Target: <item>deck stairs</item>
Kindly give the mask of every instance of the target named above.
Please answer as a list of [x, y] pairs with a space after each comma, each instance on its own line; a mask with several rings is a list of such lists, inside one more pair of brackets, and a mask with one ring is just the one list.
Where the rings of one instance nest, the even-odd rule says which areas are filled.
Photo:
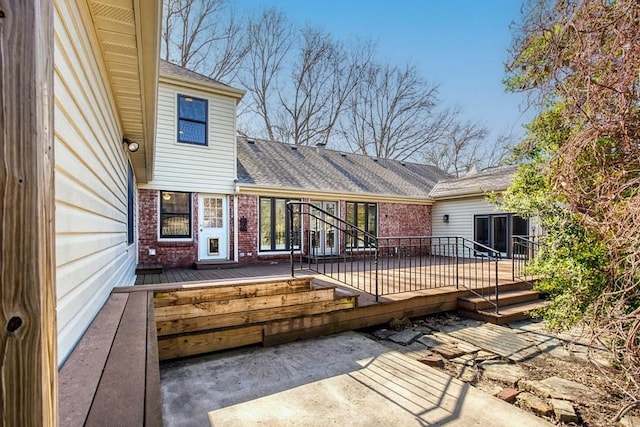
[[458, 306], [457, 310], [458, 314], [470, 318], [490, 323], [501, 325], [530, 318], [532, 311], [549, 306], [550, 302], [544, 299], [544, 295], [541, 292], [533, 290], [533, 284], [527, 281], [525, 282], [517, 282], [500, 286], [499, 293], [499, 308], [497, 314], [495, 308], [495, 296], [489, 294], [485, 297], [473, 295], [458, 298]]
[[322, 320], [329, 313], [344, 310], [351, 310], [357, 307], [358, 294], [343, 290], [330, 283], [310, 277], [267, 279], [185, 288], [162, 287], [155, 291], [154, 299], [159, 356], [161, 361], [255, 344], [265, 344], [279, 333], [279, 323], [305, 323], [307, 319]]

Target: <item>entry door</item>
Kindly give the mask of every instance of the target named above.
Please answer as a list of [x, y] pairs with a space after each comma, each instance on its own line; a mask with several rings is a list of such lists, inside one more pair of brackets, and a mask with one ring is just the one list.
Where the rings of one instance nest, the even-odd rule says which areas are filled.
[[228, 259], [228, 217], [227, 200], [226, 196], [212, 195], [199, 195], [199, 260]]
[[[312, 209], [311, 223], [310, 226], [311, 233], [310, 240], [312, 247], [312, 255], [320, 256], [335, 255], [339, 254], [338, 235], [336, 220], [330, 216], [316, 209]], [[338, 216], [337, 202], [319, 201], [312, 201], [311, 203], [328, 213], [334, 216]]]

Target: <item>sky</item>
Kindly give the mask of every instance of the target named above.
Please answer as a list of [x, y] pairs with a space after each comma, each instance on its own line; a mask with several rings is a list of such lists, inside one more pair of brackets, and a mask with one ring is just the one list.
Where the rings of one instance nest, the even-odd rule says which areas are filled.
[[439, 86], [440, 97], [445, 106], [461, 106], [467, 119], [484, 124], [491, 132], [490, 140], [507, 133], [523, 134], [522, 125], [531, 120], [533, 114], [526, 107], [524, 95], [506, 93], [502, 82], [505, 77], [504, 65], [507, 60], [512, 37], [509, 23], [520, 20], [521, 0], [232, 0], [239, 9], [246, 12], [265, 6], [273, 6], [285, 12], [286, 16], [295, 24], [321, 27], [340, 39], [369, 38], [377, 42], [380, 59], [403, 65], [408, 63], [416, 65], [428, 81]]

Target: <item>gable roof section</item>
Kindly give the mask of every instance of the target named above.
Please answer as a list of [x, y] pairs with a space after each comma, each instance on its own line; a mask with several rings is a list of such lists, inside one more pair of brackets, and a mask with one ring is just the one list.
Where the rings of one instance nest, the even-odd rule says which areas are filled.
[[435, 186], [431, 192], [430, 197], [437, 200], [438, 199], [457, 198], [483, 195], [488, 192], [500, 192], [506, 190], [513, 181], [516, 167], [506, 167], [469, 175], [457, 178], [445, 179], [441, 181]]
[[367, 156], [325, 149], [320, 150], [315, 147], [299, 146], [277, 142], [238, 137], [237, 163], [238, 169], [238, 183], [241, 189], [254, 187], [308, 191], [347, 195], [389, 198], [421, 199], [426, 203], [430, 192], [438, 180], [447, 177], [445, 173], [436, 167], [385, 159], [377, 159]]
[[164, 60], [160, 60], [159, 68], [160, 78], [161, 82], [169, 83], [191, 89], [197, 89], [209, 92], [241, 99], [245, 93], [245, 91], [238, 89], [198, 73], [179, 66]]

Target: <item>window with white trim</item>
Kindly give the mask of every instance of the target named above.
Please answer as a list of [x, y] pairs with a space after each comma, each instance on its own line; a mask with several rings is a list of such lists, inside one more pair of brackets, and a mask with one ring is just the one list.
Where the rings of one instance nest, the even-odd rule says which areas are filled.
[[164, 191], [160, 191], [160, 213], [159, 217], [160, 229], [160, 238], [191, 238], [192, 233], [191, 220], [192, 201], [191, 193]]
[[178, 107], [178, 130], [177, 141], [181, 143], [200, 145], [204, 146], [208, 145], [207, 131], [208, 100], [179, 94], [177, 99]]

